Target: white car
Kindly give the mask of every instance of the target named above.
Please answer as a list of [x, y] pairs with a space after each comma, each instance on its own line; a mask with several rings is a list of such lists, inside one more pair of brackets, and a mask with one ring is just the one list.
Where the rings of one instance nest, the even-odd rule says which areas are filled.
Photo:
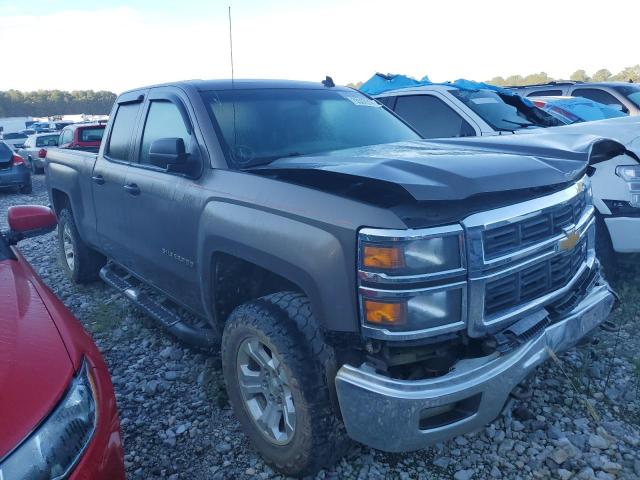
[[540, 122], [548, 122], [545, 116], [536, 124], [537, 109], [530, 111], [520, 105], [516, 106], [505, 103], [504, 96], [490, 90], [477, 90], [459, 89], [452, 85], [423, 85], [392, 90], [373, 96], [410, 124], [425, 138], [438, 138], [486, 136], [521, 134], [572, 133], [588, 134], [615, 140], [624, 145], [631, 153], [622, 154], [612, 159], [593, 165], [592, 185], [598, 214], [599, 232], [598, 248], [600, 257], [608, 271], [612, 273], [615, 267], [616, 254], [640, 253], [640, 144], [640, 117], [632, 116], [544, 128]]
[[7, 144], [13, 149], [15, 150], [21, 147], [27, 139], [28, 137], [26, 134], [18, 132], [12, 132], [8, 133], [0, 133], [0, 140], [2, 140]]

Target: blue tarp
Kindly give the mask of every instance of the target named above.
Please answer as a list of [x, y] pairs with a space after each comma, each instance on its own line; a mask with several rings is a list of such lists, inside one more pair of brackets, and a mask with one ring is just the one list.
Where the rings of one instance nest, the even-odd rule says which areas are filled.
[[[435, 85], [452, 86], [462, 90], [490, 90], [502, 95], [513, 97], [518, 96], [516, 92], [496, 86], [464, 79], [459, 79], [453, 82], [437, 83], [431, 82], [426, 75], [419, 81], [405, 75], [376, 73], [366, 82], [360, 87], [360, 91], [372, 96], [381, 94], [388, 91], [400, 89], [431, 85]], [[522, 102], [528, 106], [534, 106], [530, 101], [522, 96]]]
[[568, 120], [568, 124], [578, 121], [593, 121], [627, 116], [627, 114], [603, 104], [582, 97], [568, 98], [560, 98], [556, 99], [545, 97], [544, 100], [546, 104], [540, 108], [555, 116], [562, 116]]

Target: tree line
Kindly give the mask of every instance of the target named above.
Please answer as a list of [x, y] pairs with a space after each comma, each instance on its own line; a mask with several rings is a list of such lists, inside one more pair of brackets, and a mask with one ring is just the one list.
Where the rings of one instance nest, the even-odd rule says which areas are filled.
[[116, 94], [108, 91], [78, 90], [73, 91], [51, 90], [41, 90], [29, 92], [23, 92], [16, 90], [0, 91], [0, 117], [13, 117], [32, 116], [36, 117], [69, 114], [92, 114], [97, 115], [109, 113], [116, 98]]
[[[640, 64], [625, 68], [615, 75], [606, 68], [598, 70], [591, 76], [583, 69], [579, 69], [572, 73], [569, 80], [585, 82], [593, 82], [618, 81], [640, 83]], [[505, 78], [501, 76], [494, 77], [486, 83], [501, 86], [518, 86], [542, 83], [547, 83], [558, 79], [551, 78], [545, 71], [524, 76], [520, 75], [512, 75]]]
[[[607, 68], [598, 70], [590, 77], [584, 69], [577, 70], [568, 78], [574, 81], [593, 82], [618, 81], [640, 83], [640, 64], [625, 68], [614, 75]], [[507, 77], [497, 76], [485, 82], [487, 83], [499, 86], [519, 86], [546, 83], [556, 80], [561, 80], [550, 77], [545, 71], [524, 76], [520, 75], [512, 75]], [[347, 86], [354, 88], [359, 88], [364, 83], [361, 81], [347, 84]]]

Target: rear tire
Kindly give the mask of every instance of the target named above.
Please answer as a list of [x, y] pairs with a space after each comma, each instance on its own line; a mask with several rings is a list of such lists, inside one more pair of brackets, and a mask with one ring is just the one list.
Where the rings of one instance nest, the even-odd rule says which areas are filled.
[[[300, 293], [282, 292], [237, 307], [232, 313], [225, 326], [222, 344], [222, 363], [229, 399], [245, 433], [255, 448], [267, 462], [285, 475], [300, 476], [313, 475], [320, 469], [331, 466], [346, 450], [348, 443], [344, 428], [333, 407], [331, 387], [335, 373], [335, 361], [332, 349], [324, 343], [321, 332], [313, 317], [308, 299]], [[275, 398], [276, 412], [270, 423], [269, 402]], [[255, 362], [254, 358], [272, 360]], [[253, 355], [257, 350], [262, 354]]]
[[30, 183], [25, 185], [24, 185], [19, 188], [19, 192], [22, 194], [31, 194], [32, 192], [32, 184]]
[[76, 283], [88, 283], [98, 279], [99, 270], [106, 264], [106, 259], [103, 255], [87, 246], [81, 238], [75, 225], [73, 214], [69, 208], [65, 208], [58, 214], [58, 245], [61, 263], [64, 270], [69, 279]]

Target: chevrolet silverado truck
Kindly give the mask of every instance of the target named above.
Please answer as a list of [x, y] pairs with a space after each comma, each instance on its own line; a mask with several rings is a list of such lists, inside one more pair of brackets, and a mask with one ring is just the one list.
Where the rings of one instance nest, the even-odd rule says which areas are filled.
[[68, 150], [50, 150], [46, 164], [50, 201], [59, 219], [58, 236], [63, 268], [72, 280], [83, 283], [101, 277], [179, 338], [204, 348], [219, 345], [229, 399], [244, 431], [262, 457], [286, 475], [306, 475], [328, 466], [342, 454], [348, 438], [388, 452], [411, 451], [481, 427], [499, 416], [514, 390], [522, 393], [524, 382], [544, 360], [577, 344], [607, 319], [616, 297], [601, 276], [594, 252], [595, 228], [588, 165], [591, 157], [611, 155], [612, 143], [582, 136], [566, 150], [522, 142], [513, 149], [487, 137], [484, 152], [461, 145], [426, 142], [394, 113], [359, 91], [335, 86], [329, 78], [321, 83], [285, 81], [188, 81], [132, 90], [117, 97], [98, 154]]

